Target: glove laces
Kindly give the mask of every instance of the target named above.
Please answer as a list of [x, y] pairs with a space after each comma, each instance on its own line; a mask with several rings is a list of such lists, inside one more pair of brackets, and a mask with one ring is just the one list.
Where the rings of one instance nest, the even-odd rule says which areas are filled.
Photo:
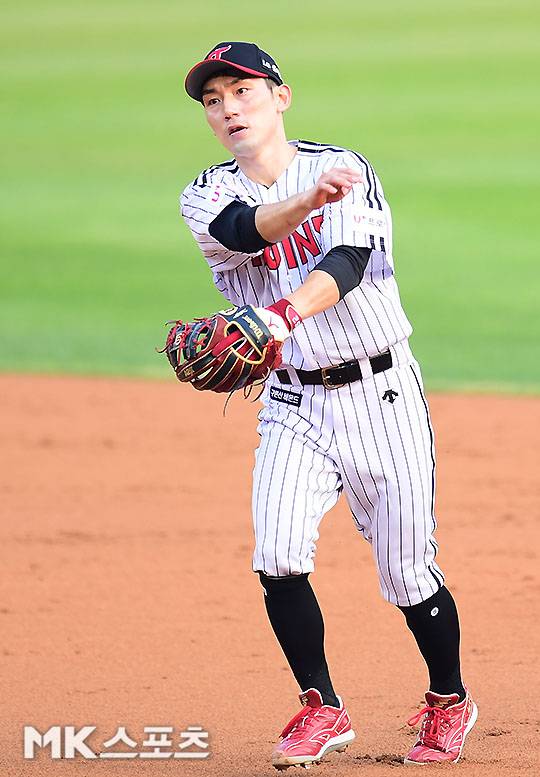
[[[166, 325], [173, 325], [168, 334], [166, 342], [162, 349], [155, 348], [156, 352], [162, 353], [173, 346], [180, 356], [188, 338], [195, 328], [202, 329], [202, 325], [209, 323], [209, 318], [198, 318], [191, 322], [184, 322], [181, 320], [171, 320], [166, 322]], [[204, 345], [206, 334], [203, 329], [202, 335], [198, 338], [194, 340], [194, 346], [196, 347]]]

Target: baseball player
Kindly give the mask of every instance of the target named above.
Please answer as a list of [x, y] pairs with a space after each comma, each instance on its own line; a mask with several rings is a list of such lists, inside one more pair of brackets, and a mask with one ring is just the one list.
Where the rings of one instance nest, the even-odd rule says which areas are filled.
[[313, 572], [319, 522], [344, 491], [357, 530], [370, 543], [383, 597], [401, 610], [428, 667], [429, 684], [424, 707], [408, 722], [421, 723], [418, 738], [404, 761], [411, 764], [458, 761], [466, 736], [477, 719], [477, 708], [461, 678], [459, 651], [460, 632], [456, 607], [436, 560], [433, 434], [419, 367], [408, 344], [412, 328], [402, 308], [394, 273], [391, 214], [379, 179], [369, 161], [359, 153], [334, 145], [286, 139], [283, 117], [291, 102], [291, 88], [284, 83], [275, 59], [251, 42], [222, 42], [190, 70], [184, 83], [188, 95], [200, 103], [211, 130], [233, 158], [204, 170], [181, 195], [181, 212], [212, 271], [214, 284], [234, 306], [250, 305], [282, 345], [283, 364], [271, 372], [262, 393], [252, 497], [255, 544], [252, 569], [260, 576], [268, 618], [300, 688], [301, 708], [285, 727], [271, 759], [276, 769], [315, 763], [332, 751], [342, 751], [356, 738], [344, 702], [334, 689], [325, 657], [323, 618], [308, 576]]

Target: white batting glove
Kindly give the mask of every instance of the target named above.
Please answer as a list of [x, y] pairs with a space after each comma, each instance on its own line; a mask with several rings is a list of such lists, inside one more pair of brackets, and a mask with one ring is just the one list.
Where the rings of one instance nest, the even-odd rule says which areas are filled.
[[302, 323], [302, 318], [288, 300], [284, 298], [265, 308], [254, 308], [256, 313], [267, 326], [276, 341], [283, 342], [291, 333], [294, 328]]

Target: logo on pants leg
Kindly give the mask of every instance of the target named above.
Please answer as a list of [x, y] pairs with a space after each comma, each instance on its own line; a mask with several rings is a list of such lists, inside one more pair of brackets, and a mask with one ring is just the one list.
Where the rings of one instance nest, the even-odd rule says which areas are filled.
[[386, 390], [382, 397], [383, 400], [387, 401], [391, 404], [393, 404], [395, 400], [398, 396], [397, 392], [391, 389], [387, 389], [389, 390]]

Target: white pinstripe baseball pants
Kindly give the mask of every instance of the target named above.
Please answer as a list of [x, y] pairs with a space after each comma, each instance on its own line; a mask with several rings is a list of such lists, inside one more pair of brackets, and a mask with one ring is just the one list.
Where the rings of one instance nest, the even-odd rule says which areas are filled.
[[[433, 509], [435, 464], [432, 430], [419, 367], [412, 356], [407, 341], [392, 346], [393, 368], [374, 375], [370, 373], [369, 363], [361, 363], [364, 379], [331, 391], [320, 386], [281, 385], [275, 375], [265, 390], [257, 430], [261, 438], [255, 457], [252, 506], [255, 537], [253, 569], [275, 577], [312, 572], [320, 521], [344, 491], [357, 529], [371, 544], [383, 597], [396, 605], [411, 606], [431, 597], [445, 580], [435, 560], [437, 545], [433, 535], [436, 525]], [[271, 385], [302, 395], [299, 407], [270, 398]], [[397, 395], [384, 398], [389, 389]]]

